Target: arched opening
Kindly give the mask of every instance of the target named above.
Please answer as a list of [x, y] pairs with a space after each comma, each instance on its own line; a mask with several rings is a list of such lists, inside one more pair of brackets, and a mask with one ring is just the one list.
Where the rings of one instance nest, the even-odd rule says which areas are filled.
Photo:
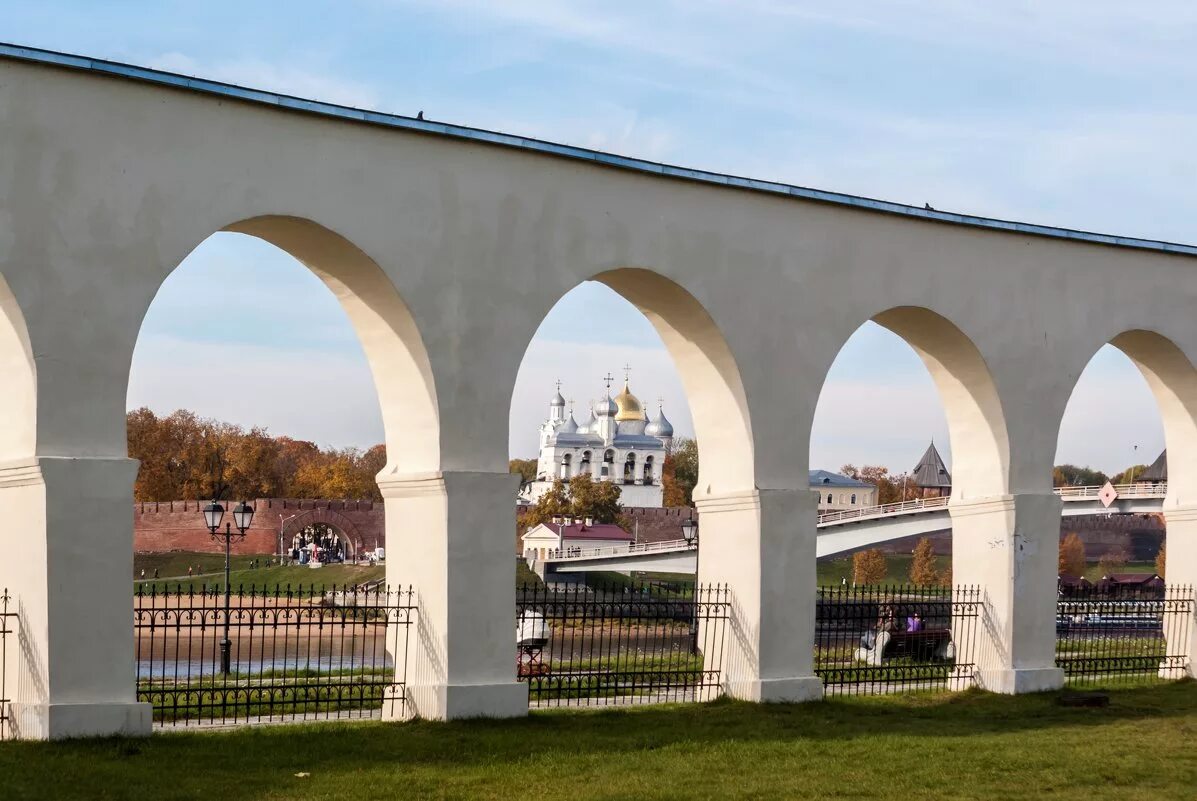
[[567, 482], [571, 477], [571, 467], [573, 454], [567, 453], [562, 457], [561, 464], [561, 470], [560, 477]]
[[[1197, 443], [1197, 372], [1188, 356], [1171, 340], [1153, 331], [1131, 330], [1114, 337], [1092, 357], [1076, 382], [1060, 422], [1053, 479], [1063, 507], [1059, 561], [1059, 619], [1066, 622], [1057, 625], [1057, 662], [1071, 682], [1092, 679], [1094, 659], [1122, 674], [1168, 679], [1191, 675], [1195, 627], [1190, 607], [1194, 559], [1197, 555], [1197, 516], [1192, 511], [1197, 492], [1194, 456]], [[1152, 618], [1153, 626], [1131, 630], [1146, 614]]]
[[[545, 581], [571, 581], [599, 595], [666, 581], [680, 597], [709, 597], [714, 583], [705, 564], [725, 566], [721, 552], [751, 551], [757, 519], [751, 431], [743, 389], [729, 349], [707, 311], [680, 285], [642, 268], [604, 272], [567, 293], [547, 314], [525, 352], [513, 392], [510, 433], [511, 455], [525, 465], [538, 442], [538, 465], [559, 463], [569, 455], [588, 466], [593, 456], [601, 459], [596, 482], [532, 482], [517, 519], [518, 550]], [[593, 616], [568, 625], [582, 638], [602, 637], [620, 640], [621, 670], [665, 677], [663, 665], [682, 654], [702, 658], [708, 675], [719, 676], [726, 663], [714, 646], [721, 624], [695, 618], [669, 621], [653, 631]], [[522, 616], [536, 604], [536, 588], [517, 578], [517, 614]], [[568, 624], [556, 612], [541, 605], [536, 607], [550, 631]], [[575, 657], [566, 652], [554, 659], [554, 671], [568, 672]], [[696, 540], [691, 505], [703, 508], [702, 538]], [[612, 668], [577, 665], [593, 680]], [[537, 677], [528, 675], [531, 698], [542, 692]], [[602, 561], [608, 557], [632, 560], [618, 566]], [[710, 562], [697, 558], [704, 547]]]
[[[1075, 384], [1059, 426], [1053, 483], [1065, 497], [1062, 531], [1061, 573], [1099, 583], [1105, 574], [1146, 575], [1156, 572], [1156, 556], [1165, 546], [1165, 510], [1191, 504], [1195, 496], [1192, 455], [1197, 433], [1193, 415], [1197, 384], [1192, 364], [1173, 342], [1154, 332], [1138, 330], [1121, 333], [1093, 355]], [[1119, 498], [1099, 514], [1086, 514], [1081, 501], [1069, 503], [1070, 498], [1090, 491], [1085, 487], [1099, 487], [1109, 480]]]
[[353, 562], [356, 552], [352, 539], [344, 532], [332, 524], [321, 522], [314, 522], [304, 526], [290, 537], [290, 557], [293, 564], [306, 565], [312, 562], [331, 563]]
[[24, 316], [4, 277], [0, 275], [0, 374], [5, 377], [4, 390], [0, 395], [0, 418], [6, 422], [0, 427], [0, 462], [32, 458], [36, 448], [36, 369]]
[[[420, 583], [421, 625], [431, 626], [423, 613], [437, 589], [436, 567], [446, 572], [445, 557], [430, 557], [431, 570], [409, 544], [414, 526], [383, 525], [383, 487], [414, 474], [422, 478], [440, 470], [440, 431], [430, 363], [412, 315], [382, 267], [344, 237], [310, 220], [268, 215], [238, 222], [207, 238], [164, 278], [143, 316], [130, 372], [130, 406], [156, 406], [173, 424], [164, 428], [152, 410], [130, 414], [131, 453], [156, 457], [142, 460], [139, 484], [151, 468], [161, 472], [159, 488], [191, 495], [143, 499], [190, 502], [157, 544], [178, 551], [218, 552], [222, 570], [195, 578], [196, 589], [222, 584], [226, 610], [220, 643], [208, 642], [208, 653], [218, 655], [207, 680], [212, 688], [282, 666], [266, 658], [286, 634], [271, 621], [254, 616], [266, 604], [280, 612], [273, 620], [301, 621], [308, 610], [377, 588], [370, 604], [395, 602], [384, 581], [397, 585], [394, 567], [378, 565], [388, 548], [401, 556], [389, 561]], [[348, 672], [426, 670], [428, 662], [386, 636], [385, 615], [377, 627], [353, 630], [345, 619], [321, 619], [325, 632], [289, 666], [306, 674], [284, 679], [302, 698], [304, 683]], [[186, 651], [167, 649], [159, 622], [175, 612], [154, 592], [133, 594], [137, 687], [158, 670], [179, 676], [195, 663], [203, 645], [188, 643]], [[215, 496], [228, 507], [243, 499], [257, 510], [243, 537], [208, 535], [208, 523], [196, 501]], [[333, 641], [350, 632], [370, 642], [366, 649], [334, 650]], [[373, 528], [369, 563], [358, 560], [364, 551], [353, 520]], [[172, 697], [139, 694], [160, 709], [172, 704]], [[426, 515], [419, 537], [444, 518]], [[178, 440], [151, 436], [165, 431], [188, 433]], [[244, 519], [227, 510], [223, 520], [240, 527]]]
[[924, 307], [897, 307], [875, 315], [847, 340], [827, 374], [815, 416], [811, 440], [811, 484], [821, 500], [820, 580], [828, 584], [859, 578], [851, 555], [867, 550], [878, 552], [866, 583], [908, 580], [914, 564], [914, 546], [922, 536], [931, 540], [939, 574], [946, 583], [950, 574], [951, 525], [942, 514], [923, 518], [927, 524], [918, 527], [907, 509], [904, 525], [876, 523], [852, 533], [827, 527], [827, 521], [880, 506], [872, 515], [900, 515], [902, 510], [885, 508], [891, 504], [905, 503], [940, 509], [951, 498], [966, 500], [1004, 495], [1008, 484], [1009, 453], [1005, 422], [994, 382], [978, 349], [956, 325], [938, 313]]

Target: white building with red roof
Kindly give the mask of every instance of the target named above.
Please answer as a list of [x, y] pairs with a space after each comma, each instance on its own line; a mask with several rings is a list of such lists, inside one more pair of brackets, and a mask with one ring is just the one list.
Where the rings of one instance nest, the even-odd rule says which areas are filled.
[[565, 517], [548, 523], [541, 523], [525, 532], [522, 538], [522, 552], [525, 558], [544, 559], [549, 553], [561, 550], [569, 551], [632, 545], [634, 537], [617, 525], [598, 523], [570, 517]]

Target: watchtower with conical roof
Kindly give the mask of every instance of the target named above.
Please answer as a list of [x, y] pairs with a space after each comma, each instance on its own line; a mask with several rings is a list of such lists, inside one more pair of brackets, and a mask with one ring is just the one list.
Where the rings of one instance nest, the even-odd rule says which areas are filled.
[[1167, 461], [1167, 452], [1165, 448], [1159, 455], [1155, 461], [1140, 474], [1129, 477], [1136, 483], [1150, 483], [1155, 484], [1166, 483], [1168, 478]]
[[918, 490], [921, 498], [950, 496], [952, 483], [950, 473], [932, 441], [927, 450], [912, 471], [911, 479]]

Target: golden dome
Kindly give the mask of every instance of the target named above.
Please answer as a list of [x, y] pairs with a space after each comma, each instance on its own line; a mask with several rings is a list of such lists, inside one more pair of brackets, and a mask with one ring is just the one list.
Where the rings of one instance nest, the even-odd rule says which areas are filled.
[[625, 380], [625, 386], [621, 393], [613, 399], [618, 406], [618, 411], [615, 417], [615, 421], [638, 421], [644, 419], [644, 412], [640, 401], [630, 391]]

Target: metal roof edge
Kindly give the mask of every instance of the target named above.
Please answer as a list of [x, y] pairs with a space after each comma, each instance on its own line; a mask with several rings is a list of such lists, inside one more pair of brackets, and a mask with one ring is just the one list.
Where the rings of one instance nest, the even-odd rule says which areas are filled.
[[956, 213], [829, 191], [682, 167], [511, 134], [360, 109], [95, 58], [0, 42], [0, 58], [10, 59], [81, 70], [330, 117], [496, 145], [654, 175], [855, 208], [937, 222], [1044, 237], [1187, 256], [1197, 256], [1197, 245], [1120, 236]]

